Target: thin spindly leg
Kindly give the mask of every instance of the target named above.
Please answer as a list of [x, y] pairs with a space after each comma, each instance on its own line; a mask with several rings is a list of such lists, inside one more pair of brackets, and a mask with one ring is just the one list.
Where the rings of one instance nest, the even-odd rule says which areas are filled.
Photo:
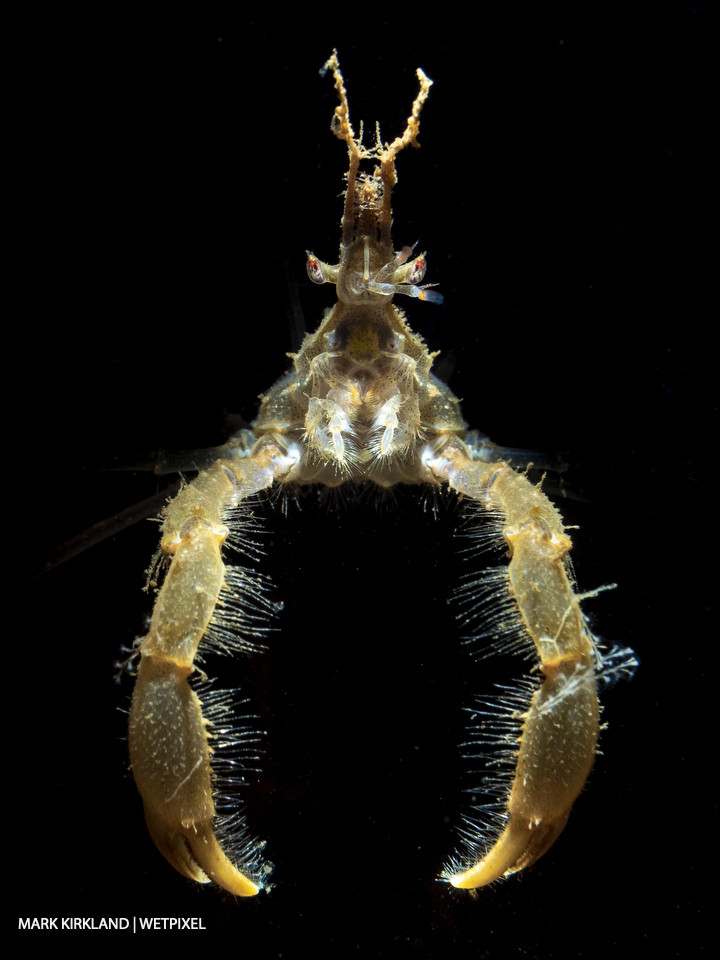
[[188, 683], [197, 651], [221, 599], [226, 573], [220, 552], [229, 530], [222, 520], [227, 510], [286, 474], [294, 462], [272, 443], [265, 443], [250, 457], [236, 461], [219, 461], [202, 473], [167, 507], [161, 547], [173, 559], [158, 596], [148, 633], [139, 647], [140, 660], [130, 714], [129, 743], [133, 775], [143, 800], [148, 829], [155, 844], [171, 864], [184, 875], [199, 882], [214, 881], [236, 895], [251, 896], [261, 888], [257, 880], [244, 875], [222, 850], [212, 826], [215, 813], [212, 790], [211, 747], [200, 700]]
[[593, 764], [600, 724], [595, 672], [595, 649], [564, 564], [571, 545], [558, 512], [540, 490], [502, 461], [490, 464], [471, 460], [461, 445], [451, 442], [438, 454], [429, 454], [424, 461], [437, 480], [447, 481], [453, 489], [502, 517], [502, 532], [510, 550], [509, 587], [525, 630], [536, 647], [544, 679], [534, 695], [524, 717], [517, 758], [517, 766], [507, 802], [507, 824], [495, 843], [471, 868], [447, 876], [455, 887], [474, 888], [529, 866], [545, 853], [562, 831]]

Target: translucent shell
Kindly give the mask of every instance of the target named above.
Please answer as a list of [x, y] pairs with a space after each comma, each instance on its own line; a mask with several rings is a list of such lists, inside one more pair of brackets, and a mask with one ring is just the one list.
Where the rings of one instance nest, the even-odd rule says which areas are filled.
[[[501, 792], [500, 826], [493, 835], [466, 838], [465, 849], [447, 867], [443, 877], [457, 888], [475, 888], [532, 865], [561, 833], [593, 763], [600, 726], [596, 673], [602, 660], [580, 609], [567, 561], [571, 545], [558, 512], [541, 490], [505, 462], [495, 446], [468, 433], [456, 396], [431, 372], [434, 358], [393, 300], [398, 294], [439, 304], [441, 296], [422, 282], [426, 271], [425, 253], [412, 258], [414, 247], [393, 248], [391, 198], [396, 181], [395, 158], [409, 145], [418, 146], [420, 115], [432, 82], [418, 69], [419, 90], [403, 133], [389, 144], [377, 137], [369, 149], [353, 131], [343, 79], [335, 52], [323, 69], [331, 72], [339, 98], [331, 129], [347, 146], [349, 161], [338, 263], [330, 265], [308, 252], [307, 269], [311, 282], [335, 284], [338, 300], [292, 358], [292, 368], [264, 395], [251, 438], [246, 432], [229, 442], [226, 455], [184, 489], [165, 511], [161, 550], [170, 562], [148, 633], [139, 645], [139, 665], [130, 718], [130, 761], [152, 837], [162, 854], [185, 876], [201, 882], [212, 880], [236, 895], [253, 896], [263, 886], [268, 870], [259, 859], [260, 844], [234, 841], [217, 810], [216, 737], [211, 713], [190, 681], [198, 671], [196, 657], [207, 647], [251, 649], [259, 620], [270, 608], [252, 573], [226, 568], [222, 550], [231, 527], [243, 528], [237, 506], [271, 486], [345, 483], [443, 485], [490, 515], [509, 560], [507, 571], [493, 580], [499, 606], [512, 618], [515, 639], [535, 651], [541, 676], [519, 710], [511, 710], [515, 733], [509, 752], [513, 767]], [[479, 580], [467, 588], [476, 607], [485, 588]]]

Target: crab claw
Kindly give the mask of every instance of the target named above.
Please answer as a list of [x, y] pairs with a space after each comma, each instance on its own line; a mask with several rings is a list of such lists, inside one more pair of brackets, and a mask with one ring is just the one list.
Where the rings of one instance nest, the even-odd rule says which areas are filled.
[[145, 816], [149, 834], [159, 850], [172, 866], [186, 877], [200, 883], [214, 882], [237, 896], [255, 896], [262, 888], [243, 874], [228, 858], [222, 850], [209, 820], [172, 826], [145, 801]]
[[508, 820], [505, 828], [491, 848], [479, 862], [464, 872], [446, 876], [453, 886], [468, 889], [486, 885], [501, 877], [517, 872], [533, 864], [549, 849], [565, 827], [574, 802], [582, 789], [593, 763], [598, 735], [598, 706], [595, 674], [592, 662], [575, 663], [571, 660], [545, 666], [546, 679], [535, 693], [525, 716], [515, 777], [508, 801]]
[[238, 896], [254, 896], [262, 888], [233, 865], [221, 848], [213, 829], [214, 807], [207, 727], [199, 699], [187, 682], [188, 671], [171, 662], [143, 655], [139, 668], [130, 715], [129, 744], [134, 778], [143, 799], [146, 821], [151, 837], [164, 857], [184, 876], [202, 883], [213, 881]]

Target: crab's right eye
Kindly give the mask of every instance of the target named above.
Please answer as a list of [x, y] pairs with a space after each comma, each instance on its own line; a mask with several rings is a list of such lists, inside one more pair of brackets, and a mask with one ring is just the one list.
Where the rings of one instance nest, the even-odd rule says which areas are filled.
[[409, 266], [412, 266], [407, 282], [411, 284], [419, 284], [424, 277], [426, 270], [426, 263], [425, 256], [423, 255], [416, 258]]

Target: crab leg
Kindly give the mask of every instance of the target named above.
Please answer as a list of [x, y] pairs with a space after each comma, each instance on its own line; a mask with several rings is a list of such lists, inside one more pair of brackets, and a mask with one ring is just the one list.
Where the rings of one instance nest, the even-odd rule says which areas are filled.
[[199, 699], [188, 683], [196, 653], [215, 611], [225, 579], [221, 548], [229, 530], [222, 520], [226, 510], [247, 497], [271, 485], [277, 476], [286, 474], [294, 462], [273, 443], [264, 442], [248, 459], [219, 461], [202, 473], [167, 507], [161, 549], [173, 559], [157, 599], [148, 633], [139, 647], [140, 660], [130, 713], [129, 742], [132, 772], [143, 800], [150, 835], [163, 855], [182, 874], [201, 883], [212, 880], [238, 896], [256, 895], [260, 885], [242, 873], [223, 852], [213, 830], [214, 809], [208, 727]]
[[451, 441], [438, 453], [427, 452], [424, 461], [436, 480], [445, 481], [460, 494], [475, 500], [503, 517], [503, 534], [510, 550], [509, 583], [524, 627], [536, 647], [544, 680], [534, 695], [523, 721], [515, 774], [507, 803], [507, 825], [490, 850], [470, 869], [447, 877], [455, 887], [474, 888], [529, 866], [545, 853], [562, 831], [593, 764], [599, 728], [599, 716], [595, 672], [595, 649], [563, 562], [571, 546], [559, 514], [542, 492], [504, 462], [486, 463], [471, 460], [458, 443]]

